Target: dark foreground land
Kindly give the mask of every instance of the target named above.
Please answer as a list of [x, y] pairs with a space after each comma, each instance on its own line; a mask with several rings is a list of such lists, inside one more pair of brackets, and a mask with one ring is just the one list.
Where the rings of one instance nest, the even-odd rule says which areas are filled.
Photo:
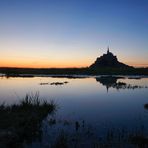
[[[42, 121], [46, 118], [48, 114], [50, 114], [54, 112], [56, 108], [55, 104], [53, 102], [49, 103], [40, 100], [38, 94], [32, 96], [28, 95], [22, 100], [21, 100], [20, 104], [15, 104], [8, 106], [4, 104], [0, 104], [0, 148], [35, 148], [31, 146], [33, 141], [42, 141], [42, 131], [41, 129], [42, 125]], [[94, 133], [93, 129], [87, 127], [85, 122], [76, 121], [74, 125], [72, 122], [72, 124], [67, 121], [60, 121], [60, 123], [54, 117], [47, 121], [50, 127], [55, 126], [53, 127], [59, 126], [59, 124], [62, 124], [63, 130], [58, 129], [58, 135], [55, 140], [54, 144], [50, 144], [43, 147], [54, 148], [80, 148], [84, 147], [89, 148], [141, 148], [147, 148], [148, 144], [148, 139], [145, 135], [144, 128], [143, 126], [139, 129], [131, 132], [129, 129], [129, 132], [126, 128], [108, 129], [107, 133], [104, 137], [97, 139]], [[73, 129], [75, 124], [75, 130], [72, 134], [64, 132], [64, 127], [68, 126], [70, 129], [72, 125]], [[144, 107], [147, 111], [148, 104], [145, 104]], [[46, 142], [50, 141], [50, 139], [46, 139]], [[53, 133], [52, 137], [55, 138]], [[48, 131], [51, 132], [53, 131]]]
[[47, 74], [54, 75], [74, 75], [72, 74], [79, 75], [148, 75], [148, 68], [100, 68], [96, 69], [86, 68], [0, 68], [0, 73], [5, 74], [7, 75], [5, 76], [19, 76], [21, 74], [25, 74], [25, 75], [29, 74], [28, 76], [32, 74], [32, 75], [36, 74], [40, 74], [49, 75]]
[[26, 97], [25, 98], [21, 100], [19, 104], [8, 105], [2, 104], [0, 106], [0, 148], [20, 148], [24, 147], [23, 145], [31, 142], [36, 139], [39, 139], [41, 135], [41, 125], [42, 121], [48, 114], [53, 112], [55, 109], [55, 104], [52, 102], [48, 103], [45, 101], [39, 99], [39, 95], [37, 94], [33, 95], [26, 95]]

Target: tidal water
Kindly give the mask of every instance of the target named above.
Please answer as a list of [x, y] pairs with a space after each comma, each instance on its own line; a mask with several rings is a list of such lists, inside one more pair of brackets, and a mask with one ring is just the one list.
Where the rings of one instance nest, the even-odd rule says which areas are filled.
[[[34, 93], [39, 92], [40, 98], [49, 101], [53, 100], [57, 105], [57, 109], [53, 115], [49, 115], [43, 122], [42, 131], [43, 131], [42, 138], [40, 142], [35, 142], [26, 147], [39, 147], [50, 146], [54, 141], [58, 135], [61, 131], [73, 136], [74, 134], [79, 132], [79, 136], [80, 135], [85, 137], [87, 132], [93, 135], [93, 140], [101, 139], [106, 136], [109, 131], [120, 132], [126, 131], [127, 133], [140, 131], [144, 135], [148, 136], [148, 110], [143, 106], [148, 103], [148, 77], [123, 76], [115, 77], [110, 76], [84, 77], [74, 77], [69, 78], [59, 77], [32, 77], [28, 78], [16, 77], [17, 78], [11, 77], [7, 78], [2, 76], [0, 79], [0, 103], [10, 104], [17, 103], [28, 93]], [[87, 143], [88, 146], [90, 141], [86, 141], [82, 143]]]

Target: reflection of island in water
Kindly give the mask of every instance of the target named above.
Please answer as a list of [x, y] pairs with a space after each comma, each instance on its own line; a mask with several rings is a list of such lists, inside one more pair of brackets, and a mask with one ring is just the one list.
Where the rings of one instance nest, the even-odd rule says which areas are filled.
[[121, 89], [137, 89], [144, 88], [148, 88], [148, 86], [144, 86], [134, 85], [128, 84], [124, 82], [119, 82], [116, 80], [121, 79], [125, 79], [125, 77], [120, 77], [106, 76], [100, 76], [102, 77], [97, 77], [96, 80], [98, 82], [100, 82], [104, 87], [105, 85], [108, 93], [109, 88], [114, 88], [118, 90]]

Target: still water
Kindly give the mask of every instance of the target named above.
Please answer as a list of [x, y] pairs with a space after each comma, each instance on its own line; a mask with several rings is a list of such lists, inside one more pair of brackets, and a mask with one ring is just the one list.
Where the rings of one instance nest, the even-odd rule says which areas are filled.
[[[19, 100], [23, 98], [27, 93], [34, 93], [39, 92], [40, 98], [45, 99], [48, 101], [53, 100], [58, 106], [58, 108], [54, 115], [48, 117], [43, 123], [43, 128], [42, 145], [49, 145], [52, 143], [57, 130], [64, 130], [72, 134], [75, 128], [84, 127], [91, 128], [94, 133], [96, 137], [102, 137], [106, 134], [109, 129], [127, 129], [132, 131], [143, 130], [144, 135], [148, 135], [148, 110], [144, 108], [144, 104], [148, 103], [148, 77], [133, 77], [129, 76], [123, 77], [108, 77], [98, 76], [96, 77], [67, 78], [61, 77], [43, 77], [21, 78], [20, 77], [12, 78], [0, 77], [0, 101], [1, 103], [5, 102], [7, 104], [19, 103]], [[52, 120], [50, 119], [56, 119], [56, 126], [52, 127], [52, 128], [46, 123]], [[40, 146], [34, 143], [35, 147], [40, 147]], [[50, 135], [52, 133], [52, 139], [51, 141]]]

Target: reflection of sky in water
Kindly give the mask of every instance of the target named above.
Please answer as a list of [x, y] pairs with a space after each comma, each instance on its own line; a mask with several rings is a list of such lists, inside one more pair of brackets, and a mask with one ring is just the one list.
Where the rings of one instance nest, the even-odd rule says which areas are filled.
[[[139, 123], [143, 123], [145, 126], [148, 122], [148, 113], [143, 107], [145, 103], [148, 103], [148, 88], [136, 89], [122, 89], [118, 90], [114, 88], [110, 87], [108, 93], [105, 86], [98, 82], [97, 82], [95, 78], [74, 79], [60, 78], [41, 77], [27, 78], [11, 78], [7, 79], [1, 76], [0, 83], [0, 102], [12, 103], [16, 102], [20, 99], [25, 96], [26, 93], [39, 91], [41, 98], [45, 98], [45, 99], [49, 100], [53, 99], [59, 105], [59, 109], [56, 116], [62, 119], [75, 120], [84, 120], [89, 123], [102, 126], [102, 124], [119, 125], [137, 126]], [[136, 79], [123, 79], [121, 78], [116, 81], [118, 82], [122, 82], [133, 85], [148, 86], [148, 78]], [[70, 82], [62, 86], [48, 85], [38, 85], [42, 83], [63, 82], [66, 81]]]

